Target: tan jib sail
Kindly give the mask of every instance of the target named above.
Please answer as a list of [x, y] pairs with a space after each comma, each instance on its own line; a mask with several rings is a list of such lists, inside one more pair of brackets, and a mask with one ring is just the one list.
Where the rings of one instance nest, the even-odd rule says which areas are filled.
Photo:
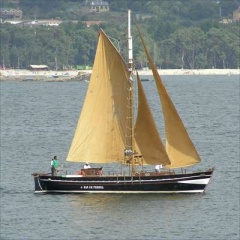
[[166, 150], [170, 160], [172, 164], [167, 166], [169, 168], [177, 168], [191, 166], [196, 164], [200, 162], [200, 158], [186, 130], [175, 108], [173, 103], [170, 98], [164, 86], [148, 50], [146, 46], [138, 28], [140, 37], [146, 53], [157, 87], [160, 98], [161, 103], [164, 116], [166, 137]]
[[95, 59], [93, 68], [88, 89], [80, 117], [70, 149], [67, 157], [67, 161], [80, 162], [88, 161], [92, 163], [108, 163], [123, 160], [125, 147], [128, 146], [131, 150], [131, 106], [129, 106], [129, 96], [131, 89], [131, 85], [129, 81], [129, 74], [128, 69], [117, 50], [110, 41], [103, 31], [101, 29], [99, 36]]
[[138, 91], [138, 110], [136, 122], [135, 127], [135, 139], [143, 157], [143, 163], [148, 164], [162, 164], [164, 165], [171, 164], [167, 154], [164, 146], [161, 140], [156, 126], [148, 104], [140, 79], [137, 73]]

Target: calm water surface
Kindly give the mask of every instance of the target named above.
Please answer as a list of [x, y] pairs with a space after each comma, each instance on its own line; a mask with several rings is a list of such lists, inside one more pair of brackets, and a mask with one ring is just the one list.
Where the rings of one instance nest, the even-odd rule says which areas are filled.
[[[84, 195], [40, 195], [34, 194], [34, 187], [31, 172], [49, 171], [50, 159], [56, 153], [60, 161], [65, 166], [71, 169], [80, 167], [65, 162], [66, 157], [73, 135], [88, 84], [84, 82], [1, 82], [1, 183], [0, 187], [1, 199], [1, 215], [0, 239], [21, 240], [47, 239], [52, 240], [79, 239], [130, 240], [134, 239], [143, 240], [173, 239], [188, 240], [224, 239], [239, 240], [240, 213], [239, 202], [240, 189], [239, 184], [240, 177], [239, 160], [239, 107], [240, 89], [239, 76], [198, 76], [194, 77], [186, 76], [165, 76], [164, 82], [203, 160], [196, 169], [205, 169], [215, 166], [215, 173], [205, 194], [185, 195], [159, 195], [155, 194], [129, 195], [96, 195], [92, 194]], [[161, 117], [158, 112], [158, 106], [159, 102], [154, 90], [154, 82], [142, 82], [147, 93], [156, 118]], [[163, 137], [162, 123], [157, 123]]]

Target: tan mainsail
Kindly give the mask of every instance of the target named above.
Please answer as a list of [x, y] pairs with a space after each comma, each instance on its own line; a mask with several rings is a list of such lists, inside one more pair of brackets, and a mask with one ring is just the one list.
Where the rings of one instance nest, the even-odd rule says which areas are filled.
[[166, 150], [170, 160], [172, 164], [167, 166], [169, 168], [177, 168], [191, 166], [196, 164], [200, 162], [200, 158], [186, 130], [167, 92], [163, 84], [161, 79], [155, 66], [148, 50], [141, 35], [139, 30], [139, 34], [147, 56], [157, 87], [160, 98], [161, 103], [164, 116], [166, 137]]
[[138, 91], [138, 112], [135, 127], [135, 139], [143, 157], [143, 163], [148, 164], [171, 164], [167, 154], [164, 146], [161, 140], [156, 126], [148, 104], [148, 103], [139, 77], [137, 73]]
[[127, 146], [131, 149], [131, 114], [130, 97], [131, 85], [129, 81], [129, 73], [128, 69], [117, 50], [110, 41], [103, 31], [100, 30], [98, 44], [94, 64], [88, 89], [82, 111], [69, 152], [67, 157], [67, 161], [80, 162], [88, 161], [92, 163], [108, 163], [122, 160], [124, 156], [124, 151]]
[[[93, 68], [89, 85], [85, 100], [72, 143], [67, 157], [67, 161], [80, 162], [88, 161], [92, 163], [109, 163], [124, 160], [124, 151], [127, 149], [135, 151], [134, 146], [133, 130], [132, 121], [133, 117], [132, 100], [132, 85], [130, 81], [130, 74], [127, 67], [119, 53], [101, 29], [99, 36], [98, 44]], [[184, 126], [162, 82], [155, 66], [141, 36], [142, 40], [156, 83], [162, 106], [164, 116], [166, 131], [166, 151], [164, 148], [153, 119], [140, 81], [138, 76], [138, 85], [139, 103], [138, 116], [136, 122], [135, 134], [137, 152], [140, 156], [142, 153], [144, 164], [163, 164], [170, 168], [174, 168], [190, 166], [198, 163], [200, 159], [193, 144], [190, 139]]]

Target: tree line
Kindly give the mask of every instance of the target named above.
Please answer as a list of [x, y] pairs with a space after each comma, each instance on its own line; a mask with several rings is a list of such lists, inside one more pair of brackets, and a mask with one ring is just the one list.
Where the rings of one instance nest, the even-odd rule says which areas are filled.
[[[238, 68], [240, 64], [240, 48], [239, 44], [240, 28], [240, 22], [225, 24], [219, 22], [224, 18], [231, 18], [233, 10], [240, 6], [240, 0], [193, 0], [163, 0], [159, 1], [153, 0], [144, 1], [140, 0], [123, 1], [115, 0], [107, 0], [111, 11], [103, 14], [94, 13], [82, 15], [81, 10], [84, 0], [54, 0], [48, 1], [26, 0], [19, 0], [17, 6], [15, 1], [3, 1], [3, 7], [13, 7], [22, 9], [24, 17], [30, 19], [53, 18], [65, 20], [59, 27], [40, 26], [34, 25], [30, 27], [17, 26], [3, 23], [0, 29], [0, 65], [13, 68], [26, 68], [32, 64], [45, 64], [54, 69], [62, 69], [74, 67], [78, 65], [93, 65], [98, 31], [101, 27], [112, 39], [126, 60], [127, 56], [127, 9], [132, 9], [134, 14], [133, 21], [140, 25], [141, 30], [152, 54], [156, 65], [160, 68], [186, 68], [190, 69], [213, 68]], [[135, 63], [137, 68], [147, 67], [146, 59], [135, 29], [133, 27], [133, 44]], [[95, 26], [87, 27], [84, 20], [101, 20], [102, 24]], [[77, 24], [72, 22], [77, 20]]]
[[[98, 31], [100, 27], [109, 35], [114, 43], [119, 49], [124, 57], [127, 58], [127, 36], [126, 23], [124, 30], [122, 25], [103, 24], [98, 26], [87, 27], [83, 22], [74, 23], [70, 22], [66, 22], [57, 27], [35, 26], [37, 27], [20, 27], [9, 24], [2, 24], [0, 31], [1, 46], [0, 57], [0, 65], [12, 68], [27, 68], [32, 64], [45, 64], [52, 68], [64, 69], [74, 67], [78, 65], [92, 65], [94, 60]], [[140, 23], [140, 27], [154, 60], [156, 65], [160, 68], [183, 68], [190, 69], [213, 68], [238, 68], [240, 65], [239, 24], [229, 24], [227, 25], [207, 23], [198, 26], [180, 27], [157, 21], [159, 19], [152, 19], [145, 22]], [[137, 32], [133, 28], [133, 33], [134, 45], [133, 45], [136, 67], [140, 68], [147, 67], [143, 49], [137, 36]]]

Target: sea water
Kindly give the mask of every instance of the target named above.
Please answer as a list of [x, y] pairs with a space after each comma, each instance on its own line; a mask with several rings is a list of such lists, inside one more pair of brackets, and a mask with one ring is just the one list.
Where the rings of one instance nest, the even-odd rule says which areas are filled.
[[[50, 161], [53, 155], [57, 155], [60, 163], [70, 169], [80, 168], [81, 164], [71, 164], [65, 162], [84, 99], [88, 83], [84, 82], [0, 82], [1, 98], [1, 176], [0, 191], [1, 195], [0, 228], [0, 239], [19, 240], [38, 240], [42, 239], [55, 240], [95, 239], [114, 240], [156, 240], [161, 239], [172, 240], [176, 239], [185, 240], [228, 239], [239, 240], [240, 196], [239, 182], [240, 178], [239, 159], [239, 105], [240, 92], [239, 76], [163, 76], [163, 80], [196, 147], [203, 161], [195, 169], [204, 170], [215, 166], [215, 171], [205, 194], [181, 195], [137, 194], [131, 195], [117, 194], [98, 194], [73, 195], [61, 194], [52, 195], [42, 194], [34, 194], [32, 172], [50, 172]], [[161, 119], [159, 112], [159, 101], [153, 81], [142, 83], [154, 112], [154, 118]], [[157, 125], [164, 140], [163, 124], [158, 121]]]

